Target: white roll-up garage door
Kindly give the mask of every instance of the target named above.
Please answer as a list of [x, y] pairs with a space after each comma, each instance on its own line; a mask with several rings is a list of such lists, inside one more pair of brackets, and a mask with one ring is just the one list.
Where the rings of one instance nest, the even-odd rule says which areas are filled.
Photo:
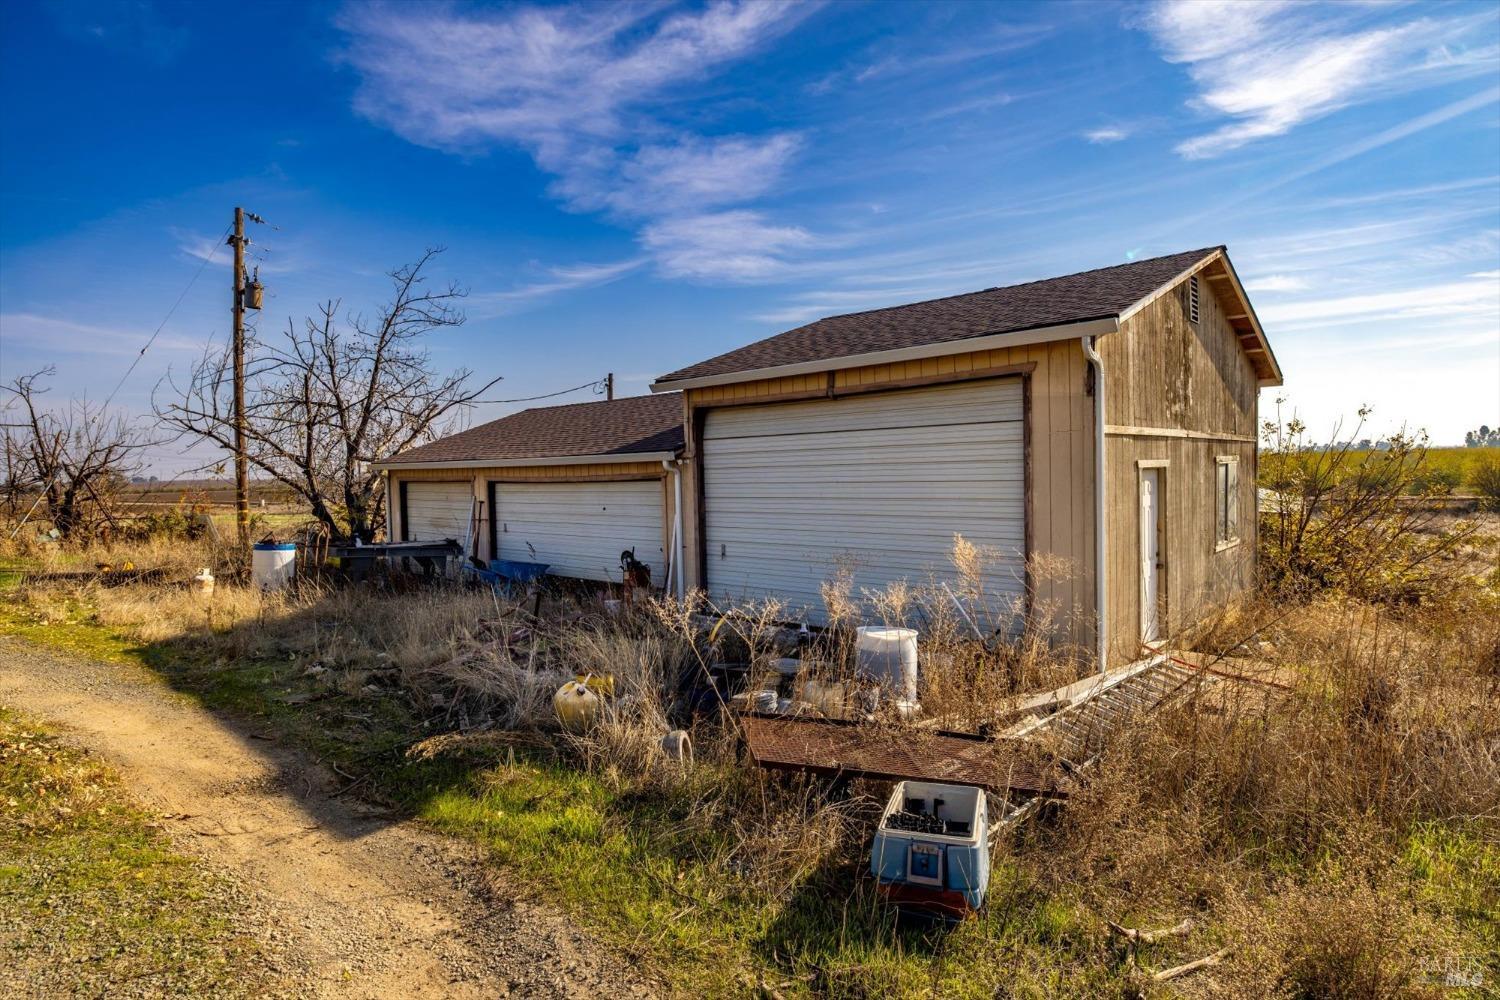
[[637, 559], [651, 567], [653, 584], [660, 586], [664, 582], [663, 521], [663, 492], [660, 480], [645, 481], [558, 483], [493, 483], [492, 490], [497, 517], [495, 527], [499, 558], [549, 564], [551, 574], [585, 579], [620, 582], [620, 553], [633, 548]]
[[452, 539], [462, 542], [469, 537], [473, 498], [473, 486], [471, 482], [414, 482], [405, 482], [405, 522], [403, 526], [403, 539], [414, 541], [428, 541]]
[[819, 586], [842, 566], [852, 567], [853, 597], [903, 579], [915, 586], [957, 579], [950, 556], [956, 533], [999, 556], [985, 567], [986, 617], [999, 626], [1024, 593], [1025, 479], [1022, 384], [1017, 377], [827, 400], [733, 407], [710, 411], [706, 418], [702, 450], [707, 583], [713, 598], [732, 601], [775, 595], [816, 623], [827, 619]]

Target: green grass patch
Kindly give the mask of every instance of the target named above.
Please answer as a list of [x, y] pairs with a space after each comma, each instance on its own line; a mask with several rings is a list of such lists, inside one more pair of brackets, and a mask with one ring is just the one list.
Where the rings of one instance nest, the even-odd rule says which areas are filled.
[[166, 837], [150, 825], [150, 816], [131, 804], [110, 770], [81, 752], [58, 742], [50, 730], [0, 707], [0, 952], [7, 984], [21, 995], [250, 996], [258, 991], [259, 945], [235, 924], [236, 892], [223, 878], [174, 851]]
[[114, 663], [143, 663], [148, 653], [146, 648], [125, 634], [102, 626], [95, 620], [93, 610], [81, 602], [73, 600], [43, 608], [36, 607], [22, 600], [7, 599], [0, 589], [0, 635], [11, 635], [87, 657]]
[[1486, 957], [1492, 981], [1500, 982], [1500, 845], [1480, 830], [1429, 823], [1420, 827], [1408, 838], [1403, 857], [1421, 886], [1426, 901], [1437, 909], [1453, 914], [1462, 928], [1480, 945]]

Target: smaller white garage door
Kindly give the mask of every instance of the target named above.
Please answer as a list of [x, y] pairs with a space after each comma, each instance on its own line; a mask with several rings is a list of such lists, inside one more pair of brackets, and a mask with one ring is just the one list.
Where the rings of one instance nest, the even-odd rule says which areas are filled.
[[665, 578], [663, 544], [663, 492], [660, 480], [634, 482], [491, 484], [496, 515], [495, 534], [500, 558], [549, 564], [551, 574], [575, 578], [619, 582], [622, 576], [619, 564], [621, 552], [633, 548], [637, 559], [651, 567], [653, 584], [660, 586]]
[[405, 498], [405, 518], [403, 526], [403, 539], [413, 541], [431, 541], [449, 539], [463, 541], [471, 534], [469, 525], [472, 514], [473, 486], [469, 481], [459, 482], [408, 482], [404, 484]]

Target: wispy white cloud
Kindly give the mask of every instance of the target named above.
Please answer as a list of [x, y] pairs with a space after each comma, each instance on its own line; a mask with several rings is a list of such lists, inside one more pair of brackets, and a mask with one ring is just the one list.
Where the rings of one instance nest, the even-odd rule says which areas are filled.
[[1001, 23], [982, 36], [960, 43], [941, 33], [933, 34], [943, 42], [940, 46], [921, 49], [912, 43], [922, 35], [902, 34], [898, 45], [881, 52], [868, 52], [852, 64], [826, 74], [808, 86], [809, 93], [820, 95], [851, 86], [865, 85], [887, 78], [894, 80], [924, 74], [967, 63], [991, 60], [1040, 43], [1058, 30], [1051, 23]]
[[698, 209], [753, 200], [773, 188], [803, 141], [796, 133], [779, 133], [763, 137], [733, 136], [710, 139], [687, 136], [670, 145], [654, 145], [641, 148], [620, 169], [620, 183], [605, 195], [608, 204], [622, 213], [632, 214], [688, 208]]
[[1274, 0], [1161, 0], [1149, 9], [1142, 20], [1169, 62], [1185, 64], [1199, 92], [1190, 104], [1206, 114], [1229, 120], [1206, 133], [1185, 140], [1175, 148], [1189, 159], [1217, 156], [1254, 141], [1286, 133], [1301, 124], [1360, 101], [1475, 74], [1494, 74], [1497, 54], [1484, 18], [1469, 15], [1445, 19], [1420, 18], [1397, 24], [1372, 26], [1360, 19], [1361, 12], [1350, 6]]
[[[0, 313], [0, 342], [8, 348], [26, 347], [39, 348], [49, 354], [58, 352], [67, 354], [133, 356], [139, 353], [149, 336], [149, 332], [96, 325], [32, 313]], [[202, 352], [205, 342], [169, 334], [157, 337], [150, 347], [153, 352]]]
[[201, 261], [211, 261], [228, 267], [231, 262], [231, 255], [227, 252], [223, 243], [217, 238], [174, 228], [170, 232], [177, 242], [178, 250], [185, 255]]
[[1107, 144], [1121, 141], [1129, 137], [1130, 133], [1127, 129], [1117, 126], [1106, 126], [1085, 131], [1082, 136], [1088, 141], [1095, 144]]
[[[233, 255], [231, 250], [220, 238], [173, 227], [169, 231], [176, 243], [179, 252], [187, 256], [227, 270], [232, 266]], [[251, 241], [247, 256], [247, 270], [253, 267], [267, 274], [286, 273], [302, 269], [302, 262], [287, 258], [274, 259], [268, 256], [272, 249]]]
[[[751, 266], [756, 250], [740, 255], [706, 254], [691, 268], [673, 248], [703, 212], [751, 202], [772, 190], [803, 142], [799, 133], [708, 136], [671, 127], [659, 112], [675, 91], [747, 56], [800, 23], [817, 4], [732, 0], [666, 15], [657, 4], [631, 3], [528, 6], [489, 11], [434, 5], [350, 5], [338, 20], [351, 39], [343, 56], [362, 77], [354, 102], [359, 113], [415, 143], [461, 154], [478, 154], [500, 144], [526, 148], [540, 169], [557, 177], [552, 191], [576, 210], [599, 211], [642, 226], [642, 245], [661, 256], [664, 273], [743, 280], [768, 269], [769, 260]], [[765, 224], [756, 235], [761, 258], [795, 245], [788, 228]], [[711, 272], [713, 259], [730, 265], [721, 275]]]
[[[1284, 327], [1331, 326], [1367, 321], [1373, 317], [1389, 320], [1440, 317], [1450, 324], [1469, 319], [1491, 320], [1500, 313], [1500, 283], [1480, 277], [1467, 280], [1442, 282], [1396, 290], [1378, 291], [1328, 298], [1298, 300], [1262, 305], [1257, 312], [1265, 323]], [[1489, 336], [1493, 341], [1500, 339], [1491, 329]]]
[[465, 301], [466, 309], [478, 316], [500, 315], [515, 310], [525, 304], [567, 291], [607, 284], [617, 280], [646, 264], [645, 258], [637, 257], [621, 261], [603, 264], [556, 265], [547, 268], [543, 279], [502, 291], [471, 293]]
[[812, 235], [800, 227], [772, 224], [759, 213], [745, 209], [665, 219], [648, 225], [642, 233], [642, 245], [656, 257], [663, 272], [670, 276], [696, 278], [724, 278], [743, 281], [762, 280], [783, 274], [786, 267], [781, 255], [786, 250], [811, 246], [815, 242]]
[[1308, 286], [1306, 279], [1292, 275], [1280, 274], [1270, 274], [1251, 278], [1244, 280], [1244, 286], [1247, 291], [1254, 292], [1288, 292], [1305, 290]]

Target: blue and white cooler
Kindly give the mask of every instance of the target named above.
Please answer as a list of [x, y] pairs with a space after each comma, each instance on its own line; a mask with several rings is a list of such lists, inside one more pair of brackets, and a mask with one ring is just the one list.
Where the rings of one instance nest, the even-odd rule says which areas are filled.
[[990, 874], [988, 835], [989, 825], [985, 792], [981, 788], [904, 780], [895, 786], [876, 831], [871, 857], [871, 869], [883, 897], [902, 909], [955, 920], [981, 908]]

